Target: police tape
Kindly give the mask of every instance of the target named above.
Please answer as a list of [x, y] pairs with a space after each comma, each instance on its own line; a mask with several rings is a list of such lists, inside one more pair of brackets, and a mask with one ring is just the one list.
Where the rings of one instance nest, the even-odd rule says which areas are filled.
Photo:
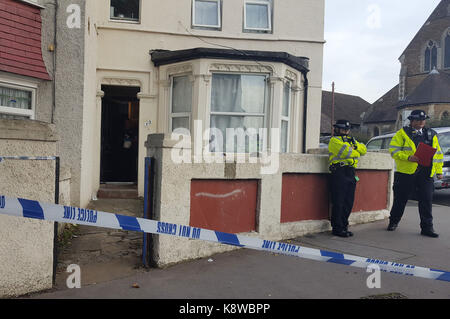
[[241, 235], [226, 233], [189, 226], [134, 217], [68, 206], [64, 206], [23, 199], [0, 196], [0, 214], [19, 217], [100, 227], [155, 234], [170, 235], [178, 237], [201, 240], [256, 250], [291, 256], [318, 261], [326, 262], [361, 268], [367, 268], [374, 265], [378, 266], [380, 271], [430, 279], [450, 282], [450, 272], [440, 270], [357, 256], [298, 246], [287, 243], [272, 241]]
[[54, 156], [0, 156], [0, 162], [2, 162], [4, 160], [31, 160], [38, 161], [55, 160], [58, 158]]

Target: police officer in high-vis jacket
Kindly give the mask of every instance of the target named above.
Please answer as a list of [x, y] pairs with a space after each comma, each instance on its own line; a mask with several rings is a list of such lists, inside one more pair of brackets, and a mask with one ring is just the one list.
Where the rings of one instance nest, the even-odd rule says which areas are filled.
[[[390, 221], [387, 230], [394, 231], [397, 227], [403, 215], [406, 204], [414, 190], [417, 192], [421, 231], [422, 235], [434, 238], [439, 237], [433, 228], [432, 203], [434, 188], [434, 182], [433, 178], [436, 174], [437, 179], [442, 179], [444, 156], [439, 144], [437, 133], [433, 130], [425, 127], [425, 121], [429, 118], [423, 110], [414, 110], [408, 118], [411, 124], [399, 130], [393, 138], [390, 144], [389, 150], [396, 163], [396, 170], [394, 180], [394, 202], [390, 214]], [[437, 150], [429, 167], [425, 167], [418, 164], [419, 160], [415, 155], [417, 148], [420, 143], [424, 143], [436, 149]]]
[[333, 235], [341, 237], [349, 237], [354, 236], [352, 232], [348, 231], [348, 220], [353, 208], [357, 179], [355, 172], [358, 164], [359, 158], [367, 153], [366, 146], [356, 141], [355, 138], [349, 136], [351, 125], [348, 120], [338, 120], [334, 126], [335, 130], [335, 136], [330, 140], [328, 148], [329, 150], [329, 162], [331, 174], [331, 180], [330, 184], [331, 188], [332, 210], [331, 222]]

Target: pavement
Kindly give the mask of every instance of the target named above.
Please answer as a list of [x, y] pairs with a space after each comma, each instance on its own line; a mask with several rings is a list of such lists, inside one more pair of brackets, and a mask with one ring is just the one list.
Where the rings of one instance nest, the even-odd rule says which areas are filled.
[[[376, 299], [450, 299], [450, 283], [440, 281], [381, 272], [381, 288], [368, 289], [367, 280], [372, 274], [363, 269], [323, 262], [309, 260], [246, 249], [240, 249], [235, 251], [215, 255], [211, 257], [181, 263], [165, 269], [137, 269], [131, 274], [120, 278], [93, 284], [81, 283], [82, 287], [78, 289], [63, 288], [26, 297], [34, 299], [203, 299], [259, 299], [270, 300], [293, 299], [359, 299], [363, 298]], [[419, 266], [450, 271], [450, 208], [445, 206], [433, 205], [435, 229], [441, 236], [437, 239], [420, 236], [419, 217], [416, 202], [410, 201], [407, 206], [403, 220], [395, 232], [386, 232], [387, 220], [350, 227], [356, 236], [349, 238], [340, 238], [333, 236], [328, 232], [292, 239], [291, 243], [314, 248]], [[103, 271], [108, 272], [107, 266]]]
[[[78, 264], [83, 271], [81, 279], [84, 285], [96, 284], [126, 277], [134, 274], [142, 265], [142, 243], [143, 233], [80, 225], [66, 227], [66, 242], [60, 241], [55, 287], [55, 290], [66, 289], [67, 267], [72, 264]], [[114, 213], [128, 216], [143, 217], [143, 199], [99, 199], [90, 203], [87, 208], [99, 211]]]

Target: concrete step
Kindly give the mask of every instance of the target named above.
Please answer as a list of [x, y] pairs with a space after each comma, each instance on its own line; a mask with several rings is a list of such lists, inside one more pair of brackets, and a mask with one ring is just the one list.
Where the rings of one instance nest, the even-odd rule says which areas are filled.
[[114, 185], [104, 184], [106, 185], [101, 185], [101, 186], [97, 194], [98, 199], [99, 198], [120, 199], [137, 199], [138, 197], [138, 190], [136, 185], [122, 184], [124, 185], [118, 184], [120, 185], [112, 184]]

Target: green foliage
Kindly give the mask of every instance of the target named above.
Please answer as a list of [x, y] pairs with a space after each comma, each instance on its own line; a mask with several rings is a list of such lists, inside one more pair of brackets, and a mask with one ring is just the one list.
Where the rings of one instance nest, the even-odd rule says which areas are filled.
[[58, 245], [60, 248], [64, 248], [68, 246], [74, 236], [78, 231], [78, 225], [69, 224], [65, 224], [64, 229], [60, 235], [59, 233], [58, 240]]

